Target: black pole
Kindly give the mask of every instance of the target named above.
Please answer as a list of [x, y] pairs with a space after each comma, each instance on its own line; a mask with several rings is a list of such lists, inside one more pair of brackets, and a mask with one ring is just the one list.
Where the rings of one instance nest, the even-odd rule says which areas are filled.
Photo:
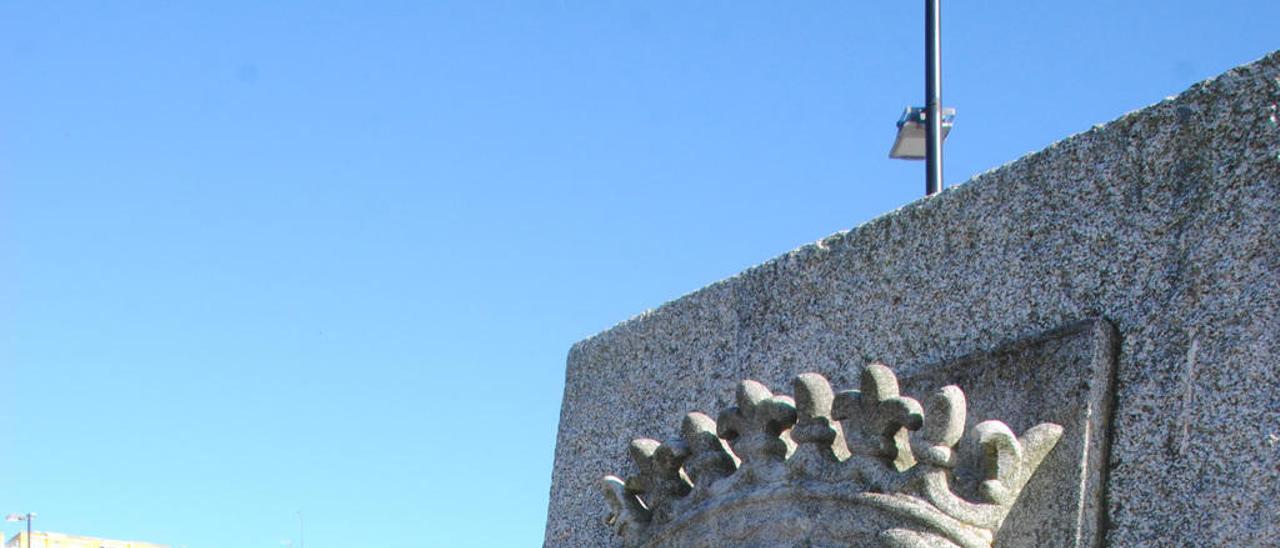
[[31, 539], [32, 531], [32, 514], [28, 512], [27, 516], [27, 548], [31, 548], [32, 544], [32, 537]]
[[927, 131], [926, 138], [926, 196], [938, 193], [942, 188], [942, 141], [941, 70], [940, 66], [941, 46], [940, 0], [925, 0], [926, 21], [925, 38], [926, 62], [925, 89]]

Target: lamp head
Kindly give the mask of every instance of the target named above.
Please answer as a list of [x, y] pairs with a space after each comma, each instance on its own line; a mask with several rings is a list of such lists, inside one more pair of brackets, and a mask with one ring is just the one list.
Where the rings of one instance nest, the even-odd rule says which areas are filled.
[[[896, 138], [889, 155], [892, 159], [922, 160], [926, 158], [926, 143], [927, 129], [926, 124], [927, 110], [922, 107], [909, 107], [904, 110], [903, 115], [897, 123], [898, 131]], [[941, 124], [942, 132], [942, 139], [945, 140], [953, 124], [956, 113], [955, 108], [943, 108]]]

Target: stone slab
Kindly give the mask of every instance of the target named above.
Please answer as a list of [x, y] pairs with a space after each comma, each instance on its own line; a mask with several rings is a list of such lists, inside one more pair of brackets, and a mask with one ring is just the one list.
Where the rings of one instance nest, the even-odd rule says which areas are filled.
[[600, 521], [607, 512], [594, 483], [603, 475], [628, 470], [627, 443], [634, 437], [673, 438], [685, 411], [727, 407], [737, 381], [748, 378], [781, 387], [800, 371], [821, 371], [838, 387], [856, 386], [856, 372], [870, 360], [884, 361], [908, 379], [976, 352], [988, 351], [1083, 318], [1105, 318], [1117, 331], [1112, 444], [1105, 467], [1105, 507], [1098, 510], [1106, 545], [1280, 545], [1280, 410], [1280, 54], [1275, 53], [1193, 87], [1180, 95], [1075, 136], [847, 232], [839, 233], [660, 307], [573, 346], [569, 354], [545, 540], [548, 546], [608, 546], [617, 542]]

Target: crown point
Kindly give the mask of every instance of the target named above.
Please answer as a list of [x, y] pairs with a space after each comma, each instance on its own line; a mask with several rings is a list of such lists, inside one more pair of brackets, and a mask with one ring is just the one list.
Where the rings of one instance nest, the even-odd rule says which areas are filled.
[[600, 479], [599, 486], [610, 508], [610, 512], [604, 519], [605, 524], [609, 526], [619, 535], [625, 538], [633, 536], [640, 529], [651, 520], [651, 514], [643, 505], [637, 496], [626, 489], [624, 481], [616, 476], [608, 475]]
[[695, 488], [706, 488], [719, 479], [732, 475], [741, 463], [727, 445], [717, 434], [716, 422], [701, 412], [692, 412], [685, 416], [682, 426], [682, 436], [691, 453], [685, 461], [684, 469]]
[[861, 377], [861, 391], [872, 396], [875, 400], [882, 400], [894, 397], [899, 395], [899, 387], [896, 375], [889, 367], [879, 362], [873, 362], [864, 368]]
[[653, 456], [660, 444], [657, 440], [646, 438], [633, 439], [630, 444], [629, 449], [629, 453], [634, 463], [643, 470], [651, 466]]
[[829, 417], [834, 399], [834, 393], [828, 380], [822, 375], [815, 373], [804, 373], [796, 377], [793, 381], [797, 411], [802, 419], [821, 417]]
[[938, 390], [929, 398], [925, 411], [925, 423], [921, 432], [921, 437], [933, 445], [952, 447], [961, 439], [965, 428], [967, 403], [963, 391], [955, 385], [948, 385]]
[[974, 430], [974, 434], [982, 451], [982, 461], [985, 480], [981, 485], [982, 494], [990, 501], [999, 504], [1004, 504], [1008, 499], [1010, 486], [1014, 484], [1020, 474], [1023, 461], [1023, 453], [1021, 444], [1008, 426], [1001, 421], [989, 420], [978, 424]]
[[913, 449], [920, 461], [937, 467], [950, 468], [955, 465], [953, 448], [963, 436], [966, 419], [966, 400], [963, 392], [958, 386], [950, 385], [938, 390], [930, 396], [925, 407], [923, 424], [918, 439], [913, 441]]
[[737, 389], [736, 398], [738, 407], [743, 408], [749, 408], [754, 407], [763, 401], [773, 396], [772, 392], [760, 382], [748, 379], [740, 382]]

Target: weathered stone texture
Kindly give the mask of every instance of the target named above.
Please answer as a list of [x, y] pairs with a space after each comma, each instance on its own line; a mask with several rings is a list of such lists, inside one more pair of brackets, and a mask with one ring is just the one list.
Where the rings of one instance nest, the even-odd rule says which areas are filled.
[[[601, 480], [602, 493], [611, 510], [608, 522], [623, 538], [624, 546], [682, 547], [751, 546], [832, 546], [888, 542], [895, 548], [990, 546], [996, 530], [1003, 546], [1094, 546], [1104, 520], [1100, 512], [1102, 456], [1106, 454], [1116, 343], [1114, 328], [1105, 321], [1085, 321], [899, 380], [888, 366], [873, 364], [863, 368], [859, 387], [837, 392], [821, 374], [803, 373], [793, 380], [789, 397], [750, 380], [738, 385], [736, 407], [719, 412], [719, 427], [706, 415], [688, 414], [679, 440], [633, 440], [631, 450], [636, 471], [625, 479], [611, 475]], [[708, 443], [707, 431], [715, 442], [718, 430], [729, 442]]]
[[1280, 390], [1280, 111], [1280, 52], [1195, 86], [1179, 96], [1097, 127], [854, 229], [809, 245], [639, 316], [574, 346], [569, 356], [545, 541], [550, 546], [612, 545], [618, 542], [601, 520], [607, 513], [596, 482], [605, 474], [628, 470], [627, 446], [632, 437], [674, 438], [686, 411], [726, 409], [739, 379], [750, 378], [780, 388], [799, 372], [818, 371], [838, 386], [854, 386], [864, 364], [880, 359], [906, 376], [1083, 318], [1104, 317], [1119, 333], [1111, 452], [1107, 470], [1106, 540], [1109, 545], [1280, 545]]

